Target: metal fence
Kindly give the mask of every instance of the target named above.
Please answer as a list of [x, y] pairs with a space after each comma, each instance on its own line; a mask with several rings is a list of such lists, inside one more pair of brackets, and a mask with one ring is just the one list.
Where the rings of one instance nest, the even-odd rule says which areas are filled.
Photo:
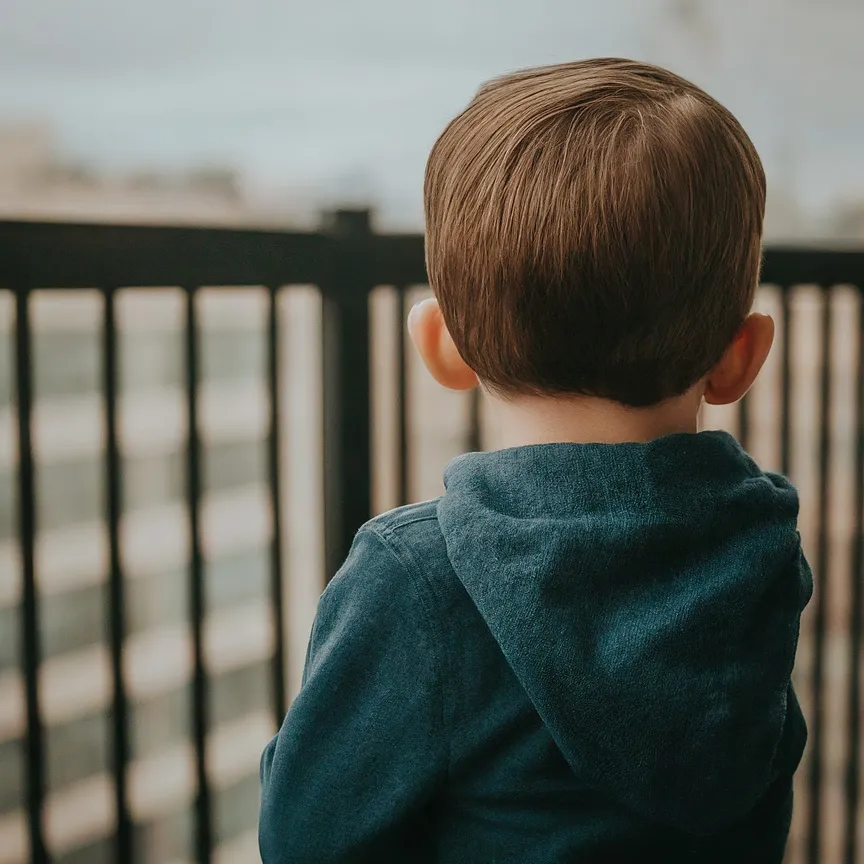
[[[12, 367], [16, 400], [18, 545], [20, 553], [20, 656], [26, 708], [26, 809], [31, 861], [38, 864], [49, 861], [44, 829], [46, 753], [40, 680], [40, 598], [36, 548], [40, 515], [33, 444], [32, 298], [40, 289], [98, 289], [103, 296], [101, 386], [104, 419], [105, 523], [108, 538], [107, 607], [113, 705], [105, 720], [110, 726], [115, 827], [115, 860], [134, 864], [137, 853], [128, 797], [129, 699], [124, 672], [127, 609], [120, 525], [124, 511], [122, 449], [118, 426], [118, 332], [115, 303], [124, 290], [169, 285], [185, 292], [186, 503], [189, 558], [188, 603], [193, 650], [191, 739], [195, 755], [195, 861], [213, 860], [212, 809], [207, 765], [208, 679], [204, 660], [205, 580], [201, 539], [200, 332], [195, 299], [200, 291], [221, 286], [260, 286], [267, 290], [266, 358], [269, 416], [267, 475], [272, 516], [269, 601], [273, 609], [275, 640], [271, 664], [273, 717], [280, 723], [286, 709], [284, 551], [280, 514], [280, 438], [284, 433], [280, 383], [278, 297], [287, 285], [315, 285], [322, 297], [322, 378], [325, 571], [332, 575], [345, 556], [356, 528], [372, 515], [370, 340], [369, 297], [376, 286], [394, 286], [404, 314], [408, 288], [426, 283], [422, 237], [373, 234], [366, 212], [341, 212], [315, 233], [214, 229], [0, 222], [0, 289], [14, 296], [14, 357]], [[860, 806], [862, 598], [862, 523], [864, 516], [864, 289], [864, 253], [772, 248], [766, 252], [762, 281], [773, 288], [779, 334], [772, 422], [759, 424], [752, 394], [739, 405], [730, 423], [745, 447], [771, 436], [776, 447], [778, 469], [795, 477], [796, 458], [816, 469], [813, 516], [804, 532], [818, 585], [802, 647], [802, 672], [798, 680], [811, 729], [808, 759], [799, 780], [795, 841], [789, 855], [803, 861], [858, 861], [863, 813]], [[817, 395], [810, 415], [817, 440], [813, 452], [800, 443], [795, 419], [797, 314], [812, 324]], [[398, 364], [396, 396], [398, 498], [409, 499], [409, 383], [404, 360], [404, 326], [396, 333]], [[838, 635], [843, 657], [843, 716], [826, 710], [826, 672], [831, 634]], [[852, 377], [852, 406], [842, 430], [831, 418], [835, 402], [837, 357]], [[851, 483], [850, 506], [841, 512], [830, 503], [837, 475], [833, 449], [845, 439], [851, 460], [838, 471]], [[833, 616], [832, 558], [842, 557], [847, 573], [841, 616]], [[481, 403], [474, 399], [465, 438], [467, 447], [481, 447]], [[828, 742], [842, 741], [842, 777], [832, 774], [824, 759]], [[854, 337], [839, 355], [834, 348], [837, 323], [847, 326], [854, 313]], [[813, 304], [797, 311], [795, 286], [809, 285]], [[852, 286], [853, 303], [841, 308], [834, 301], [840, 286]], [[828, 824], [837, 802], [842, 802], [842, 820], [832, 841]]]

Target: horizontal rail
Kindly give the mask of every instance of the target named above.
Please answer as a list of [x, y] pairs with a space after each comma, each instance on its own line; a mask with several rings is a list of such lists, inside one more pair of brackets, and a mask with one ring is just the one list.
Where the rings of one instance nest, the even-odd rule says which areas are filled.
[[[208, 286], [328, 284], [344, 238], [327, 228], [317, 232], [224, 228], [13, 221], [0, 220], [0, 287], [76, 289], [108, 285], [135, 287], [198, 285]], [[768, 246], [764, 253], [763, 282], [785, 286], [800, 284], [852, 284], [864, 287], [864, 250]], [[412, 285], [427, 282], [422, 235], [379, 234], [360, 232], [372, 284]]]
[[824, 286], [853, 285], [864, 291], [864, 250], [804, 248], [794, 248], [782, 246], [768, 246], [764, 252], [761, 280], [763, 283], [786, 287], [797, 285], [820, 285]]
[[[77, 289], [113, 285], [120, 287], [280, 285], [295, 284], [330, 284], [334, 261], [339, 260], [343, 239], [335, 233], [212, 228], [48, 223], [0, 221], [0, 287]], [[422, 236], [378, 235], [370, 232], [361, 234], [369, 275], [375, 284], [422, 284], [426, 280]]]

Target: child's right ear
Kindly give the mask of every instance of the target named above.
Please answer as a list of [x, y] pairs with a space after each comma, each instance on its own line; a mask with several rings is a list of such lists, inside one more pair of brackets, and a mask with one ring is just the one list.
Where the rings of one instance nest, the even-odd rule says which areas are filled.
[[430, 298], [414, 306], [409, 314], [407, 324], [410, 336], [420, 356], [430, 373], [437, 382], [448, 389], [460, 391], [470, 390], [478, 385], [478, 378], [474, 372], [461, 357], [446, 326], [437, 300]]

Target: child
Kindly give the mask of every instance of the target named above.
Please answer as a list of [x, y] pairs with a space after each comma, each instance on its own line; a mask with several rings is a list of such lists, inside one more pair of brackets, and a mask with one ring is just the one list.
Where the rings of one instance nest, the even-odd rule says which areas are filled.
[[781, 862], [790, 822], [793, 778], [805, 745], [806, 727], [790, 682], [801, 615], [813, 589], [796, 528], [798, 496], [786, 480], [762, 472], [727, 434], [696, 431], [700, 405], [733, 403], [749, 389], [772, 346], [773, 322], [750, 312], [759, 273], [766, 179], [752, 143], [731, 114], [694, 85], [660, 68], [607, 58], [527, 71], [488, 84], [443, 133], [430, 155], [425, 182], [427, 265], [435, 298], [412, 310], [408, 329], [431, 374], [446, 388], [484, 387], [505, 449], [460, 457], [448, 467], [443, 498], [385, 514], [361, 529], [346, 563], [321, 597], [301, 690], [263, 759], [260, 846], [264, 862], [725, 862]]

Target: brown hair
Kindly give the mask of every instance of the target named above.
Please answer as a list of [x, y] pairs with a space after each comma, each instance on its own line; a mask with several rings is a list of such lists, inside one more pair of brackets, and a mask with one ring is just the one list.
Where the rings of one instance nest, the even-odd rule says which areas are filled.
[[458, 351], [485, 384], [503, 395], [571, 393], [602, 396], [633, 406], [646, 406], [685, 392], [719, 361], [750, 309], [758, 280], [765, 197], [765, 175], [753, 144], [731, 113], [693, 84], [663, 69], [627, 60], [599, 59], [523, 71], [488, 83], [437, 140], [428, 162], [425, 181], [426, 251], [429, 278]]

